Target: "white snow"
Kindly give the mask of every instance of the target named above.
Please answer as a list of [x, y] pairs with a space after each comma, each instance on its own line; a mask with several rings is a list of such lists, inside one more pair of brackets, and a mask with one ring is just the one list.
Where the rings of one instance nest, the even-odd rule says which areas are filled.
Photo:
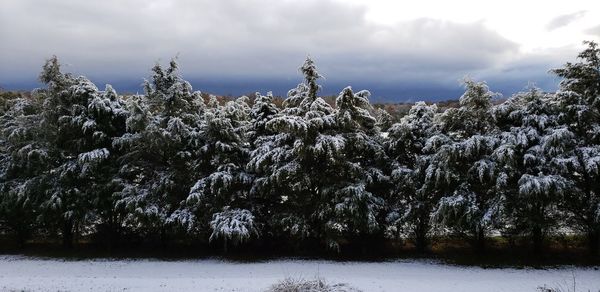
[[538, 286], [545, 284], [549, 287], [561, 286], [565, 289], [571, 286], [573, 274], [576, 279], [577, 291], [598, 291], [600, 287], [600, 271], [593, 268], [580, 268], [566, 267], [555, 269], [485, 269], [477, 267], [460, 267], [425, 261], [355, 262], [341, 262], [306, 260], [279, 260], [264, 262], [244, 263], [210, 260], [165, 261], [152, 259], [144, 260], [117, 260], [105, 259], [70, 261], [14, 256], [0, 256], [0, 291], [20, 290], [34, 291], [263, 291], [272, 284], [287, 277], [310, 279], [321, 276], [329, 283], [345, 282], [366, 292], [375, 291], [464, 291], [508, 291], [512, 292], [525, 291], [535, 291]]

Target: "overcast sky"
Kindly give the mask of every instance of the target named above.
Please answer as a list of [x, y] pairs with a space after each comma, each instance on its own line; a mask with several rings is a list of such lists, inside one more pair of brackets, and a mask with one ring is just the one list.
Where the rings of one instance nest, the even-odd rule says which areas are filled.
[[567, 61], [571, 61], [582, 48], [582, 40], [600, 40], [600, 2], [587, 0], [551, 1], [504, 0], [500, 1], [399, 1], [365, 0], [338, 1], [330, 0], [310, 1], [272, 0], [86, 0], [0, 0], [0, 87], [7, 89], [30, 89], [41, 86], [36, 79], [44, 60], [55, 54], [65, 65], [64, 70], [89, 77], [102, 89], [104, 83], [112, 83], [119, 92], [141, 92], [140, 85], [155, 62], [167, 63], [173, 56], [178, 56], [183, 76], [198, 90], [220, 94], [238, 95], [251, 92], [272, 90], [277, 94], [283, 94], [301, 79], [297, 69], [308, 54], [314, 58], [321, 73], [325, 76], [323, 94], [335, 94], [348, 84], [357, 89], [370, 89], [376, 101], [402, 101], [456, 99], [462, 91], [458, 80], [467, 75], [479, 80], [487, 80], [491, 88], [507, 96], [533, 82], [544, 89], [553, 90], [557, 80], [546, 71]]

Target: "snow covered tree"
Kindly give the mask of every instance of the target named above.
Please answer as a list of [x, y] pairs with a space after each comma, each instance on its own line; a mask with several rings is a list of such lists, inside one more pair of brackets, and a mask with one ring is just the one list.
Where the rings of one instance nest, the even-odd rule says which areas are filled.
[[466, 91], [459, 100], [460, 107], [449, 109], [441, 115], [441, 124], [442, 130], [453, 141], [441, 148], [436, 158], [441, 160], [446, 172], [452, 173], [452, 179], [449, 183], [448, 193], [444, 194], [433, 213], [432, 219], [437, 225], [447, 228], [455, 233], [468, 237], [478, 249], [484, 250], [486, 233], [494, 227], [494, 216], [498, 209], [499, 202], [496, 196], [495, 182], [496, 166], [491, 156], [498, 142], [494, 132], [494, 123], [492, 115], [492, 99], [496, 94], [490, 91], [487, 85], [483, 82], [476, 82], [467, 78], [465, 82]]
[[386, 111], [385, 109], [381, 108], [380, 108], [376, 110], [377, 125], [382, 132], [387, 132], [394, 123], [393, 122], [394, 120], [391, 114]]
[[[292, 111], [296, 108], [301, 108], [305, 109], [305, 107], [311, 104], [306, 104], [317, 99], [317, 94], [321, 87], [317, 82], [318, 79], [323, 77], [317, 70], [313, 60], [309, 56], [299, 69], [304, 77], [304, 82], [298, 84], [296, 88], [290, 90], [284, 104], [288, 112]], [[302, 106], [303, 102], [305, 106]]]
[[[265, 125], [275, 134], [259, 139], [247, 168], [258, 176], [253, 187], [253, 191], [278, 201], [271, 203], [277, 211], [270, 219], [270, 229], [277, 234], [288, 234], [293, 237], [323, 240], [333, 248], [338, 247], [333, 235], [345, 229], [329, 219], [326, 206], [330, 202], [325, 189], [339, 170], [332, 166], [341, 161], [346, 141], [335, 134], [336, 119], [334, 109], [321, 98], [317, 96], [319, 85], [315, 82], [320, 76], [311, 59], [309, 57], [300, 69], [304, 76], [304, 82], [288, 92], [288, 97], [284, 102], [285, 108]], [[276, 194], [277, 197], [264, 194]]]
[[277, 212], [277, 207], [280, 202], [281, 195], [278, 191], [274, 189], [272, 184], [266, 187], [263, 187], [266, 178], [256, 174], [257, 169], [250, 169], [248, 164], [253, 154], [255, 149], [262, 147], [268, 147], [269, 141], [273, 138], [276, 133], [267, 127], [268, 123], [279, 114], [280, 108], [275, 105], [272, 93], [268, 92], [266, 96], [256, 92], [255, 97], [250, 116], [251, 122], [248, 134], [249, 150], [249, 159], [244, 167], [247, 171], [253, 175], [253, 180], [250, 189], [249, 195], [251, 198], [253, 206], [253, 215], [258, 222], [263, 222], [262, 227], [262, 238], [275, 235], [269, 230], [270, 226], [264, 223], [269, 221], [273, 214]]
[[245, 168], [249, 155], [249, 144], [247, 140], [247, 134], [250, 127], [250, 109], [247, 103], [248, 98], [244, 96], [234, 101], [229, 101], [223, 106], [217, 106], [206, 110], [198, 135], [204, 144], [198, 149], [201, 155], [196, 163], [195, 170], [199, 172], [201, 177], [191, 188], [187, 197], [185, 211], [188, 228], [203, 229], [209, 222], [212, 233], [210, 239], [222, 238], [225, 242], [225, 249], [230, 238], [234, 244], [246, 240], [251, 234], [258, 234], [258, 227], [254, 223], [254, 217], [251, 213], [254, 207], [249, 194], [253, 178], [246, 172]]
[[46, 144], [40, 138], [40, 128], [42, 100], [35, 98], [19, 98], [10, 102], [8, 109], [0, 118], [0, 167], [0, 224], [15, 233], [18, 245], [23, 246], [25, 242], [39, 224], [38, 217], [40, 213], [40, 205], [43, 199], [45, 174], [49, 164]]
[[180, 211], [181, 203], [185, 200], [194, 180], [193, 162], [200, 154], [197, 149], [203, 145], [198, 133], [204, 104], [203, 99], [198, 91], [194, 92], [191, 85], [179, 75], [177, 63], [173, 59], [167, 69], [158, 64], [152, 68], [153, 73], [151, 80], [147, 80], [144, 85], [146, 95], [130, 97], [127, 101], [128, 117], [126, 122], [127, 132], [112, 143], [123, 151], [122, 162], [119, 174], [121, 188], [116, 204], [119, 210], [127, 214], [126, 224], [151, 237], [157, 234], [162, 244], [166, 244], [169, 237], [182, 220]]
[[600, 241], [600, 186], [598, 182], [600, 175], [599, 169], [600, 165], [600, 49], [595, 42], [584, 42], [589, 46], [578, 55], [579, 62], [565, 64], [563, 68], [552, 70], [557, 75], [563, 78], [556, 96], [560, 112], [559, 124], [556, 130], [564, 133], [566, 141], [555, 141], [561, 143], [570, 143], [569, 148], [553, 158], [552, 162], [559, 170], [560, 174], [568, 178], [577, 188], [565, 194], [564, 206], [569, 214], [570, 226], [587, 234], [590, 251], [594, 254], [598, 253]]
[[87, 114], [82, 125], [83, 134], [85, 138], [86, 152], [78, 154], [78, 163], [81, 169], [80, 177], [85, 177], [89, 182], [88, 186], [92, 199], [96, 224], [95, 228], [99, 235], [104, 237], [110, 247], [117, 243], [118, 234], [125, 216], [117, 211], [115, 207], [116, 199], [114, 195], [121, 187], [120, 181], [116, 177], [120, 167], [119, 158], [123, 154], [113, 145], [113, 141], [125, 133], [125, 122], [129, 114], [125, 108], [125, 103], [111, 86], [107, 85], [104, 90], [88, 100]]
[[[71, 245], [73, 229], [98, 215], [108, 222], [112, 208], [112, 194], [115, 190], [111, 177], [117, 168], [115, 157], [111, 157], [112, 147], [112, 139], [122, 134], [127, 113], [122, 107], [122, 102], [110, 85], [101, 93], [93, 83], [83, 76], [74, 78], [67, 74], [62, 74], [58, 63], [54, 57], [45, 66], [40, 78], [49, 86], [39, 92], [44, 100], [42, 127], [45, 134], [45, 138], [55, 154], [54, 162], [59, 162], [49, 171], [53, 176], [48, 192], [49, 197], [42, 205], [47, 216], [57, 217], [62, 224], [64, 245]], [[98, 210], [103, 206], [110, 210]], [[109, 201], [108, 207], [104, 202]]]
[[489, 114], [492, 107], [492, 99], [499, 95], [491, 91], [485, 82], [477, 82], [471, 79], [467, 78], [463, 81], [466, 91], [459, 99], [459, 108], [451, 108], [444, 112], [441, 118], [442, 130], [447, 133], [455, 140], [468, 138], [475, 135], [490, 132], [494, 125], [493, 117]]
[[261, 94], [258, 91], [255, 95], [254, 103], [252, 107], [250, 116], [252, 123], [252, 127], [249, 133], [249, 140], [254, 148], [255, 141], [259, 139], [260, 137], [265, 136], [272, 134], [272, 132], [267, 129], [266, 124], [279, 113], [279, 108], [275, 104], [273, 98], [272, 92], [268, 92], [266, 96]]
[[502, 204], [500, 213], [505, 224], [509, 229], [504, 231], [521, 233], [531, 235], [535, 252], [541, 252], [544, 237], [556, 227], [562, 215], [559, 208], [566, 190], [572, 187], [569, 181], [560, 175], [552, 163], [553, 158], [560, 156], [568, 149], [572, 139], [572, 133], [563, 127], [558, 127], [557, 103], [553, 95], [544, 93], [536, 88], [532, 88], [527, 92], [520, 93], [513, 96], [505, 102], [495, 107], [494, 114], [498, 125], [503, 132], [500, 134], [501, 144], [493, 153], [494, 160], [498, 165], [498, 174], [496, 178], [496, 188]]
[[381, 225], [385, 203], [384, 199], [387, 194], [389, 178], [386, 174], [387, 157], [381, 143], [379, 130], [376, 126], [376, 119], [369, 113], [372, 109], [369, 101], [370, 93], [365, 90], [354, 93], [350, 87], [345, 87], [337, 98], [335, 114], [336, 124], [334, 140], [339, 145], [322, 145], [318, 142], [316, 147], [340, 147], [331, 152], [329, 159], [335, 159], [327, 163], [328, 168], [332, 171], [328, 174], [326, 183], [320, 187], [322, 192], [321, 199], [330, 200], [322, 205], [319, 215], [324, 218], [328, 218], [325, 231], [331, 247], [339, 250], [339, 243], [336, 239], [344, 239], [363, 246], [372, 236], [383, 235], [384, 229]]
[[48, 87], [39, 91], [40, 97], [43, 101], [42, 119], [40, 125], [43, 136], [39, 137], [47, 145], [50, 164], [47, 170], [50, 174], [46, 177], [44, 189], [45, 197], [41, 205], [44, 222], [57, 222], [61, 229], [63, 240], [63, 245], [68, 246], [72, 244], [74, 229], [86, 219], [89, 214], [91, 199], [84, 191], [78, 180], [77, 157], [82, 150], [82, 125], [81, 121], [86, 109], [87, 98], [92, 95], [97, 94], [97, 88], [83, 77], [77, 78], [68, 73], [63, 74], [60, 69], [60, 65], [56, 57], [47, 61], [40, 76], [41, 81], [45, 83]]
[[[112, 137], [118, 136], [123, 128], [126, 112], [121, 109], [119, 98], [108, 85], [106, 92], [99, 92], [95, 85], [85, 77], [76, 77], [61, 72], [57, 58], [53, 57], [44, 65], [40, 78], [47, 86], [37, 91], [33, 101], [41, 103], [36, 106], [38, 110], [34, 114], [22, 112], [13, 116], [12, 122], [8, 122], [6, 129], [15, 150], [11, 156], [8, 173], [12, 172], [12, 182], [23, 178], [18, 185], [13, 185], [12, 192], [27, 202], [40, 202], [33, 210], [39, 212], [40, 220], [52, 228], [57, 227], [61, 230], [64, 246], [71, 246], [74, 232], [98, 215], [99, 201], [112, 195], [112, 167], [115, 161], [110, 158]], [[26, 102], [21, 101], [15, 110], [25, 107]]]
[[386, 219], [388, 226], [388, 232], [396, 236], [406, 234], [414, 238], [417, 249], [421, 252], [425, 250], [428, 244], [428, 236], [431, 230], [430, 215], [440, 195], [436, 181], [437, 173], [435, 167], [431, 162], [438, 148], [449, 139], [440, 140], [441, 136], [437, 136], [438, 132], [436, 117], [438, 109], [436, 105], [428, 105], [423, 102], [417, 102], [410, 110], [408, 114], [390, 128], [388, 137], [384, 143], [387, 154], [392, 161], [391, 181], [392, 185], [391, 193], [388, 199], [388, 214]]
[[582, 61], [575, 63], [566, 63], [563, 67], [552, 70], [552, 72], [563, 79], [560, 83], [560, 91], [571, 91], [579, 95], [584, 100], [586, 104], [590, 105], [596, 108], [600, 107], [598, 96], [600, 96], [600, 48], [596, 42], [590, 41], [583, 41], [587, 48], [578, 54], [578, 59]]

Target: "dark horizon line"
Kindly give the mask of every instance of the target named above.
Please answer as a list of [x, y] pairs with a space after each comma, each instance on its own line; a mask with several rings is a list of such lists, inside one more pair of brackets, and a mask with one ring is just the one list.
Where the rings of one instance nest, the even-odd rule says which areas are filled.
[[[392, 84], [377, 83], [372, 81], [355, 81], [345, 82], [324, 80], [321, 84], [324, 88], [319, 92], [323, 96], [337, 96], [341, 90], [347, 86], [351, 86], [356, 91], [365, 89], [370, 91], [372, 95], [371, 99], [372, 103], [410, 103], [418, 101], [428, 101], [433, 102], [458, 100], [464, 92], [464, 87], [457, 82], [455, 86], [451, 86], [433, 83], [426, 86], [416, 86], [410, 82], [399, 82]], [[236, 97], [244, 95], [251, 95], [258, 91], [264, 94], [270, 91], [277, 97], [286, 98], [288, 90], [295, 88], [301, 80], [271, 80], [265, 79], [260, 81], [254, 80], [243, 81], [239, 80], [228, 80], [222, 81], [214, 80], [193, 79], [188, 80], [194, 89], [204, 93], [230, 97]], [[89, 78], [95, 83], [99, 90], [103, 90], [105, 85], [110, 85], [121, 95], [143, 94], [143, 79], [136, 80], [126, 79], [114, 82], [107, 82], [101, 78]], [[525, 90], [529, 83], [525, 82], [496, 80], [488, 83], [492, 91], [501, 93], [503, 98]], [[21, 82], [5, 83], [0, 82], [0, 89], [7, 91], [20, 91], [25, 92], [44, 87], [43, 83], [29, 80]], [[554, 80], [547, 79], [535, 85], [546, 91], [556, 90], [558, 83]]]

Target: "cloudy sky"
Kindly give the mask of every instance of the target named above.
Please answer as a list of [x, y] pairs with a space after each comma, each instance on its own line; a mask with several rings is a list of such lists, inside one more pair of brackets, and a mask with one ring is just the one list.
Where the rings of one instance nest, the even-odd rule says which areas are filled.
[[35, 79], [45, 59], [56, 54], [64, 64], [67, 71], [88, 76], [102, 88], [104, 83], [110, 83], [121, 92], [141, 91], [140, 84], [155, 62], [165, 63], [177, 55], [184, 77], [198, 90], [226, 95], [233, 95], [270, 90], [282, 95], [301, 80], [297, 69], [307, 55], [313, 56], [324, 78], [322, 94], [335, 94], [348, 84], [357, 89], [370, 89], [376, 101], [444, 100], [458, 98], [462, 90], [458, 80], [467, 75], [479, 80], [487, 80], [490, 87], [506, 96], [522, 89], [532, 82], [547, 90], [554, 89], [558, 80], [549, 74], [548, 70], [574, 58], [582, 48], [582, 40], [600, 40], [600, 2], [587, 0], [549, 1], [504, 0], [500, 1], [458, 1], [308, 0], [100, 0], [96, 1], [64, 0], [0, 0], [0, 87], [7, 89], [30, 89], [41, 86]]

